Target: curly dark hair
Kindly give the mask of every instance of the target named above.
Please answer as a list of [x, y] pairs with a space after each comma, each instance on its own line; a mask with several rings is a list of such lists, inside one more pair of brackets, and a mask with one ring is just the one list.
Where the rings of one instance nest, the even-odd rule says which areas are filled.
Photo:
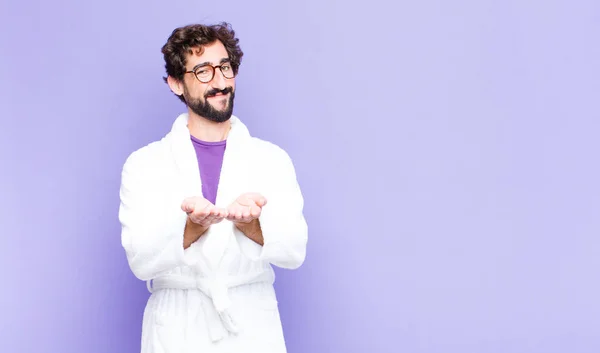
[[[194, 24], [176, 28], [172, 33], [163, 47], [161, 51], [164, 57], [167, 76], [171, 76], [177, 80], [182, 81], [185, 73], [186, 59], [186, 54], [192, 55], [195, 52], [200, 54], [203, 50], [203, 46], [214, 43], [217, 40], [222, 42], [228, 54], [233, 71], [237, 75], [242, 59], [243, 53], [239, 45], [239, 39], [235, 37], [235, 33], [229, 23], [223, 22], [218, 24], [210, 25]], [[183, 95], [177, 97], [185, 103]], [[167, 77], [163, 77], [164, 81], [167, 82]]]

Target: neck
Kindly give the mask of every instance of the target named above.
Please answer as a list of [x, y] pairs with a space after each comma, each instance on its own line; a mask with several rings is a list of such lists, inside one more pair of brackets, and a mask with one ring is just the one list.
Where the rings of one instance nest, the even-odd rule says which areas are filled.
[[189, 112], [188, 128], [192, 136], [200, 140], [208, 142], [217, 142], [226, 140], [231, 127], [231, 123], [230, 120], [220, 123], [211, 121], [192, 112]]

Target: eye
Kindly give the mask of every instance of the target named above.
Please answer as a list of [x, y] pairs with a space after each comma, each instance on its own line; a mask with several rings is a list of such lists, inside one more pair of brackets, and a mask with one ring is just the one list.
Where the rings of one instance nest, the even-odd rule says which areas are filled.
[[222, 65], [222, 69], [225, 71], [229, 71], [231, 68], [230, 64], [224, 64], [226, 65]]

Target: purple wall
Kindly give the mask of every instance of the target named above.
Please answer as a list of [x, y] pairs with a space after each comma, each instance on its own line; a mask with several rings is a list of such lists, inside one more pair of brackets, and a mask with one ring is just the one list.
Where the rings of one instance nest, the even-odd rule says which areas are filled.
[[311, 229], [306, 266], [295, 272], [279, 271], [277, 285], [290, 352], [531, 353], [600, 352], [600, 171], [598, 160], [600, 145], [600, 3], [592, 1], [499, 1], [325, 2], [236, 1], [224, 3], [192, 1], [115, 1], [93, 2], [73, 1], [5, 1], [0, 4], [0, 142], [3, 232], [0, 265], [5, 274], [0, 286], [0, 336], [3, 352], [110, 353], [138, 351], [143, 306], [149, 294], [129, 271], [121, 245], [117, 215], [120, 169], [129, 152], [164, 135], [183, 107], [162, 83], [163, 67], [160, 48], [173, 28], [190, 22], [227, 20], [235, 26], [246, 54], [238, 82], [236, 112], [256, 135], [280, 144], [294, 159], [307, 204], [306, 215]]

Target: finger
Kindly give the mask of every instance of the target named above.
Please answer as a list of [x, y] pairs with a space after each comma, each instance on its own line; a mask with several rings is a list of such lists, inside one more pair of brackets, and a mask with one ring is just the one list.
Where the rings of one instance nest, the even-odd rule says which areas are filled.
[[262, 208], [263, 207], [267, 204], [267, 202], [266, 198], [263, 197], [259, 198], [256, 202], [257, 206]]
[[220, 214], [221, 210], [219, 208], [215, 207], [211, 207], [209, 214], [212, 216], [218, 216]]
[[239, 220], [240, 217], [238, 215], [239, 213], [235, 210], [231, 210], [226, 218], [231, 221], [234, 222], [240, 221]]
[[[249, 217], [250, 217], [252, 207], [254, 206], [252, 205], [250, 205], [242, 210], [241, 214], [242, 218], [247, 219]], [[254, 207], [256, 207], [255, 205]]]
[[227, 209], [220, 209], [220, 213], [219, 214], [221, 218], [225, 218], [227, 217], [229, 213]]
[[261, 212], [261, 208], [257, 206], [252, 206], [250, 209], [250, 217], [254, 218], [258, 218], [260, 216]]
[[210, 215], [212, 222], [217, 221], [215, 220], [223, 219], [223, 216], [219, 213], [217, 213], [213, 215]]
[[215, 224], [220, 222], [224, 219], [227, 214], [227, 210], [220, 208], [214, 207], [206, 218], [205, 223], [210, 224]]
[[215, 215], [215, 217], [220, 218], [226, 217], [224, 216], [228, 214], [227, 209], [222, 208], [218, 207], [215, 206], [211, 211], [211, 214]]
[[236, 207], [234, 206], [230, 206], [224, 210], [225, 212], [225, 216], [228, 217], [233, 217], [235, 214]]
[[196, 208], [192, 214], [193, 220], [197, 223], [204, 221], [209, 214], [210, 214], [210, 210], [211, 206], [212, 205], [208, 204], [204, 207], [200, 209]]
[[222, 210], [219, 215], [218, 217], [220, 220], [229, 219], [227, 211]]
[[224, 218], [216, 216], [212, 219], [211, 224], [217, 224], [223, 221]]
[[244, 218], [240, 221], [244, 223], [249, 223], [256, 219], [256, 218], [251, 215], [246, 216], [248, 217], [242, 217]]
[[235, 221], [236, 219], [236, 207], [231, 207], [227, 209], [225, 213], [224, 218], [231, 221]]
[[227, 213], [227, 211], [221, 208], [219, 208], [215, 206], [213, 206], [210, 210], [209, 214], [207, 217], [207, 222], [209, 222], [212, 224], [218, 220], [218, 221], [222, 220]]
[[248, 192], [250, 193], [246, 193], [245, 196], [254, 200], [255, 200], [262, 197], [262, 195], [257, 192]]
[[212, 208], [212, 205], [210, 204], [206, 204], [205, 206], [201, 208], [199, 214], [205, 217], [209, 216], [211, 212]]
[[182, 210], [187, 213], [193, 212], [194, 208], [194, 204], [192, 200], [187, 199], [182, 202], [181, 207]]
[[220, 218], [220, 216], [218, 210], [216, 211], [210, 211], [212, 212], [208, 215], [207, 219], [210, 219], [211, 221], [216, 219]]
[[217, 216], [212, 214], [209, 214], [203, 221], [202, 223], [205, 225], [210, 225], [215, 223], [215, 218], [216, 220]]

